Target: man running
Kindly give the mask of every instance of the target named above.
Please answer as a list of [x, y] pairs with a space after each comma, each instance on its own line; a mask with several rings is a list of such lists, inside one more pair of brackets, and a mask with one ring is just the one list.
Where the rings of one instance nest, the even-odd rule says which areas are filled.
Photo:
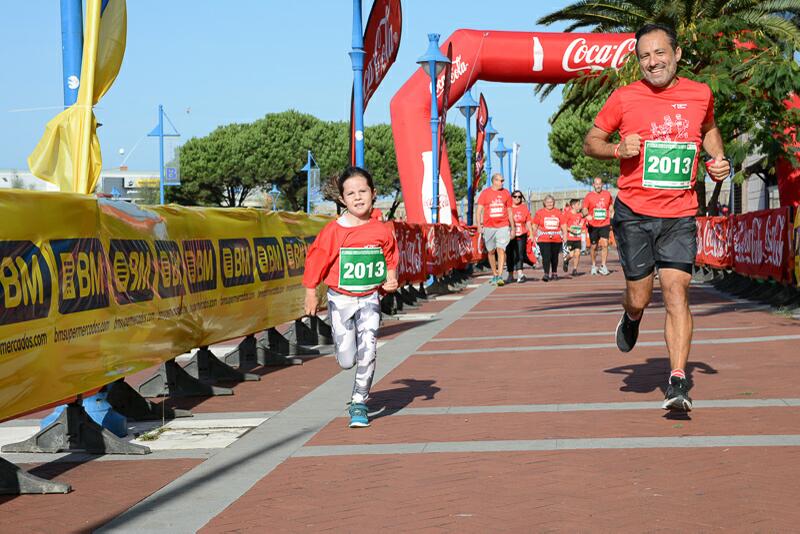
[[[721, 181], [731, 175], [730, 162], [725, 157], [721, 134], [715, 123], [713, 94], [708, 86], [676, 75], [682, 52], [674, 29], [660, 24], [647, 24], [637, 31], [635, 52], [643, 79], [614, 91], [598, 114], [584, 141], [584, 152], [589, 156], [601, 159], [620, 158], [621, 175], [612, 224], [626, 281], [623, 305], [625, 310], [616, 330], [616, 344], [622, 352], [629, 352], [637, 341], [641, 317], [651, 298], [655, 271], [657, 267], [666, 312], [665, 338], [672, 368], [663, 408], [688, 412], [692, 407], [685, 370], [690, 350], [693, 325], [688, 299], [688, 291], [696, 249], [696, 231], [695, 218], [698, 202], [694, 187], [701, 146], [711, 159], [705, 166], [713, 180]], [[619, 131], [621, 142], [616, 145], [608, 141], [614, 131]]]
[[[586, 195], [583, 202], [582, 213], [586, 217], [590, 243], [591, 275], [608, 275], [607, 263], [608, 249], [608, 241], [610, 233], [610, 221], [613, 214], [613, 200], [609, 192], [603, 189], [603, 183], [601, 178], [597, 177], [593, 179], [593, 190]], [[596, 263], [596, 255], [599, 247], [602, 267], [598, 270]]]
[[578, 199], [573, 199], [570, 201], [571, 209], [569, 212], [565, 212], [565, 217], [564, 221], [567, 227], [567, 239], [566, 246], [567, 254], [564, 255], [563, 262], [563, 270], [566, 274], [569, 270], [570, 263], [572, 263], [572, 276], [578, 276], [578, 268], [580, 260], [581, 246], [581, 236], [586, 225], [586, 221], [580, 207], [582, 202]]
[[504, 179], [500, 172], [492, 175], [491, 187], [482, 191], [478, 199], [475, 219], [478, 223], [478, 231], [482, 233], [493, 275], [490, 283], [501, 286], [505, 284], [502, 275], [502, 271], [505, 264], [505, 250], [510, 241], [514, 236], [514, 222], [512, 210], [512, 200], [508, 191], [503, 187]]

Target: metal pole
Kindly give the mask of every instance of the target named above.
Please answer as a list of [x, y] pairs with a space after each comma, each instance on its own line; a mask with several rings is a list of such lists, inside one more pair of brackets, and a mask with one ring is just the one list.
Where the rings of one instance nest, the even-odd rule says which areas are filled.
[[[513, 148], [508, 152], [508, 176], [509, 184], [508, 182], [509, 192], [512, 192], [513, 184], [512, 164]], [[513, 147], [513, 142], [511, 146]]]
[[[503, 175], [505, 174], [504, 159], [504, 153], [498, 153], [498, 157], [500, 161], [500, 174]], [[506, 175], [502, 177], [506, 178]]]
[[364, 168], [364, 151], [363, 118], [364, 111], [363, 100], [363, 64], [365, 53], [363, 49], [362, 8], [362, 4], [361, 0], [353, 0], [352, 51], [349, 53], [351, 60], [354, 77], [353, 85], [354, 89], [354, 94], [355, 149], [356, 166]]
[[466, 127], [466, 153], [467, 175], [467, 224], [472, 226], [473, 220], [473, 197], [474, 195], [472, 187], [472, 150], [470, 130], [470, 125], [471, 115], [470, 113], [471, 107], [467, 108]]
[[[438, 127], [439, 123], [438, 114], [436, 82], [437, 82], [436, 67], [436, 61], [429, 61], [429, 70], [431, 81], [431, 117], [430, 121], [432, 140], [432, 149], [431, 153], [432, 161], [432, 181], [433, 189], [432, 194], [431, 217], [431, 222], [435, 224], [439, 222], [439, 171], [438, 167], [439, 163], [438, 152]], [[436, 40], [438, 43], [438, 34]]]
[[164, 140], [163, 117], [163, 105], [159, 104], [159, 120], [158, 124], [159, 134], [159, 148], [160, 164], [159, 168], [160, 184], [160, 204], [163, 205], [165, 201], [164, 172]]
[[310, 180], [310, 150], [307, 156], [307, 163], [305, 167], [307, 176], [307, 190], [306, 209], [306, 213], [310, 213], [310, 191], [311, 187]]
[[66, 108], [76, 103], [79, 88], [83, 43], [82, 0], [60, 0], [61, 18], [62, 48], [63, 82], [64, 106]]
[[491, 145], [492, 139], [487, 134], [486, 141], [487, 148], [485, 152], [487, 181], [486, 181], [485, 187], [491, 187], [492, 175], [491, 155], [492, 155], [491, 149]]

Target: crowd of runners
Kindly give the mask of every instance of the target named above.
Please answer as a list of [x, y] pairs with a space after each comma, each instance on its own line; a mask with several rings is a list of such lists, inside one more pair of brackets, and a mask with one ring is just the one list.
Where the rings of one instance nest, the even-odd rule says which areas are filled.
[[[617, 199], [613, 199], [600, 178], [594, 178], [591, 191], [582, 199], [573, 199], [561, 210], [549, 194], [531, 215], [522, 191], [507, 191], [502, 174], [492, 174], [490, 185], [477, 198], [476, 221], [488, 254], [492, 285], [505, 286], [504, 267], [511, 281], [526, 282], [525, 265], [540, 257], [543, 282], [559, 279], [558, 268], [579, 276], [581, 253], [588, 243], [592, 275], [608, 275], [608, 243], [613, 234], [626, 283], [622, 301], [624, 311], [616, 329], [616, 345], [621, 352], [631, 351], [637, 342], [640, 322], [651, 298], [657, 272], [665, 309], [664, 335], [671, 368], [663, 407], [670, 410], [691, 411], [690, 385], [685, 369], [689, 354], [693, 328], [688, 291], [695, 254], [697, 195], [694, 189], [701, 149], [706, 152], [705, 170], [715, 182], [730, 178], [732, 172], [714, 116], [714, 98], [708, 85], [677, 76], [677, 64], [682, 54], [673, 29], [659, 24], [647, 24], [637, 32], [635, 54], [643, 79], [615, 90], [602, 107], [584, 141], [584, 151], [589, 157], [620, 160]], [[325, 282], [337, 360], [343, 368], [356, 368], [349, 410], [351, 427], [369, 426], [367, 401], [375, 370], [377, 337], [380, 320], [379, 292], [390, 293], [397, 289], [398, 254], [395, 239], [373, 206], [376, 193], [371, 175], [363, 169], [350, 167], [337, 180], [339, 199], [347, 211], [324, 228], [308, 251], [303, 282], [306, 288], [305, 312], [316, 315], [319, 302], [317, 287]], [[618, 132], [619, 142], [611, 141]]]

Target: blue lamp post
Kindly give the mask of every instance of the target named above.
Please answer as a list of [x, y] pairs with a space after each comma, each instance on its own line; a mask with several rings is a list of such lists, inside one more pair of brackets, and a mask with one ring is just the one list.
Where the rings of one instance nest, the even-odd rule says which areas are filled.
[[61, 12], [62, 52], [64, 107], [68, 107], [76, 102], [80, 80], [80, 75], [82, 59], [83, 37], [82, 5], [80, 0], [60, 0]]
[[318, 181], [319, 175], [319, 169], [313, 156], [311, 150], [307, 150], [307, 163], [300, 171], [307, 173], [307, 192], [306, 213], [311, 214], [312, 195], [316, 195], [317, 191], [312, 189], [312, 181]]
[[447, 64], [451, 63], [450, 59], [443, 55], [439, 49], [439, 34], [433, 33], [428, 34], [429, 44], [426, 53], [418, 58], [417, 62], [431, 79], [431, 116], [430, 120], [432, 140], [431, 158], [432, 162], [432, 179], [433, 189], [431, 211], [431, 222], [435, 224], [439, 222], [439, 193], [438, 128], [439, 122], [436, 83], [439, 75]]
[[478, 105], [471, 95], [470, 91], [467, 91], [456, 106], [466, 118], [466, 142], [467, 186], [467, 211], [466, 216], [468, 225], [473, 225], [473, 213], [474, 193], [472, 189], [473, 176], [472, 175], [472, 146], [470, 130], [470, 119], [477, 109]]
[[280, 189], [278, 189], [274, 183], [273, 183], [272, 187], [269, 192], [272, 201], [273, 207], [273, 211], [277, 211], [277, 203], [279, 196], [280, 198], [281, 193]]
[[364, 147], [363, 124], [364, 107], [363, 104], [363, 67], [365, 52], [363, 48], [362, 5], [362, 0], [353, 0], [352, 50], [349, 54], [351, 59], [353, 74], [353, 97], [355, 132], [355, 161], [357, 166], [363, 168], [364, 166]]
[[495, 153], [498, 157], [500, 161], [500, 173], [504, 175], [505, 179], [505, 171], [504, 167], [503, 162], [508, 150], [505, 146], [503, 141], [503, 137], [498, 137], [499, 141], [495, 149]]
[[492, 126], [492, 117], [488, 117], [487, 124], [485, 130], [486, 142], [487, 146], [485, 152], [486, 163], [485, 163], [487, 178], [486, 187], [490, 187], [491, 183], [492, 170], [491, 159], [491, 145], [492, 141], [499, 132]]

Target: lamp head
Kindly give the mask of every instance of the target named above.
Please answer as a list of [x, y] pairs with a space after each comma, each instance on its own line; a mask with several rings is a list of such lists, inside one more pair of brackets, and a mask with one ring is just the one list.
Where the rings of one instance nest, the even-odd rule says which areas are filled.
[[503, 137], [499, 137], [498, 140], [499, 140], [497, 145], [495, 149], [495, 154], [499, 157], [504, 157], [508, 150], [505, 146], [503, 142]]
[[471, 91], [467, 91], [458, 102], [456, 106], [460, 111], [465, 118], [470, 118], [477, 110], [478, 104], [471, 95]]
[[438, 77], [447, 64], [452, 61], [440, 52], [438, 43], [440, 35], [435, 33], [428, 34], [429, 42], [427, 52], [418, 58], [417, 62], [422, 68], [428, 76], [432, 76], [430, 69], [430, 63], [431, 61], [435, 62], [435, 72], [434, 77]]
[[486, 124], [485, 133], [486, 137], [490, 140], [490, 143], [499, 132], [493, 127], [492, 123], [492, 119], [493, 118], [489, 117]]

